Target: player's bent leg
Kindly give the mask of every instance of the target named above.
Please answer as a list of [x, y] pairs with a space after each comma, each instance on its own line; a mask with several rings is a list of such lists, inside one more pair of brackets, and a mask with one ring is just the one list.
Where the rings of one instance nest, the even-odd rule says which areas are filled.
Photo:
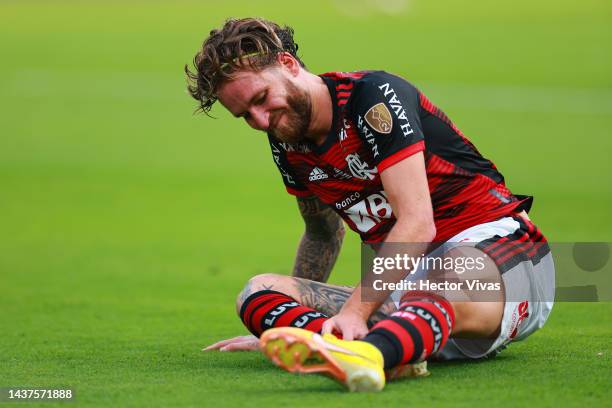
[[[517, 215], [474, 227], [463, 237], [478, 236], [476, 247], [487, 255], [487, 262], [494, 263], [495, 272], [490, 277], [499, 276], [501, 291], [489, 291], [488, 295], [499, 293], [503, 294], [503, 302], [492, 302], [484, 301], [480, 293], [472, 297], [473, 302], [467, 302], [463, 305], [458, 302], [452, 302], [458, 313], [456, 329], [446, 347], [434, 357], [441, 360], [458, 359], [480, 359], [494, 356], [514, 341], [522, 340], [543, 326], [550, 314], [554, 302], [555, 272], [549, 246], [537, 227], [525, 215]], [[487, 271], [494, 269], [487, 267]]]
[[466, 302], [450, 302], [455, 312], [456, 319], [454, 328], [451, 337], [456, 338], [494, 338], [499, 335], [500, 327], [504, 309], [504, 302], [488, 302], [468, 301]]
[[291, 297], [280, 292], [269, 290], [261, 290], [253, 293], [245, 299], [239, 311], [239, 315], [243, 323], [252, 334], [258, 337], [266, 330], [276, 327], [296, 327], [305, 329], [314, 332], [320, 332], [325, 321], [327, 320], [328, 316], [309, 307], [301, 304]]
[[[352, 287], [332, 285], [284, 275], [268, 274], [263, 274], [252, 277], [238, 296], [236, 304], [237, 311], [245, 325], [251, 332], [257, 336], [266, 329], [274, 327], [299, 327], [316, 332], [320, 331], [322, 324], [328, 316], [336, 315], [352, 292]], [[375, 313], [371, 317], [368, 323], [370, 326], [384, 318], [397, 308], [390, 299]]]
[[[238, 297], [237, 302], [238, 313], [247, 328], [258, 337], [267, 329], [283, 327], [301, 327], [311, 332], [320, 332], [321, 327], [326, 318], [337, 313], [352, 292], [353, 288], [336, 286], [288, 276], [271, 274], [264, 274], [251, 278]], [[327, 373], [351, 389], [365, 389], [379, 386], [380, 382], [376, 380], [383, 363], [371, 366], [371, 357], [357, 358], [357, 362], [362, 361], [368, 368], [356, 363], [350, 352], [346, 362], [340, 352], [340, 362], [332, 363], [330, 359], [312, 367], [312, 359], [307, 358], [311, 353], [298, 355], [306, 360], [287, 358], [295, 352], [293, 344], [296, 340], [296, 330], [287, 329], [290, 338], [278, 341], [287, 343], [286, 347], [272, 348], [262, 346], [262, 350], [277, 364], [290, 371]], [[427, 375], [426, 365], [404, 365], [386, 373], [388, 379], [392, 379]], [[370, 327], [397, 309], [390, 298], [368, 321]], [[312, 343], [308, 333], [303, 333], [302, 337], [306, 343], [306, 350]], [[372, 346], [356, 346], [363, 352]], [[263, 336], [262, 345], [267, 344], [268, 338]], [[331, 359], [331, 352], [323, 354]], [[313, 354], [318, 356], [319, 351], [314, 349]], [[344, 367], [342, 373], [336, 367]], [[299, 349], [305, 350], [303, 346], [295, 346]], [[296, 362], [294, 366], [286, 361]], [[363, 370], [371, 374], [363, 374]], [[276, 331], [267, 330], [271, 333]]]
[[250, 279], [237, 297], [236, 306], [238, 312], [246, 299], [254, 293], [265, 290], [270, 290], [282, 293], [293, 298], [298, 302], [328, 315], [335, 315], [340, 309], [353, 290], [353, 287], [332, 285], [295, 277], [269, 273], [254, 276]]
[[[238, 314], [249, 331], [258, 337], [266, 330], [275, 327], [296, 327], [319, 333], [322, 326], [329, 315], [335, 313], [342, 305], [344, 301], [325, 301], [325, 296], [308, 296], [302, 288], [316, 283], [302, 279], [288, 276], [272, 274], [262, 274], [251, 278], [238, 296], [236, 304]], [[345, 290], [350, 295], [350, 290], [329, 285], [321, 284], [326, 289], [321, 291], [322, 295], [330, 291], [344, 295]], [[340, 296], [340, 300], [345, 299], [345, 296]]]

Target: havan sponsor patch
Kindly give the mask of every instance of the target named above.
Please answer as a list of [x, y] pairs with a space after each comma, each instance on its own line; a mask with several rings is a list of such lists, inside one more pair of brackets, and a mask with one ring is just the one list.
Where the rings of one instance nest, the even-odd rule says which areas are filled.
[[393, 124], [392, 117], [388, 109], [385, 104], [381, 102], [373, 106], [367, 111], [365, 115], [365, 119], [368, 124], [374, 130], [378, 132], [383, 134], [387, 134], [391, 133]]

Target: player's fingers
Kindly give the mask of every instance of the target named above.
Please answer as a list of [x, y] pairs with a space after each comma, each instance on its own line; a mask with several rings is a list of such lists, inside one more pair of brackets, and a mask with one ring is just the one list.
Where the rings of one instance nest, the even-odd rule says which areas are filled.
[[210, 345], [203, 348], [202, 351], [208, 351], [218, 349], [222, 347], [227, 344], [227, 340], [223, 340], [225, 341], [220, 341]]
[[321, 330], [321, 334], [326, 334], [330, 333], [335, 329], [335, 325], [334, 324], [333, 319], [329, 319], [323, 323]]
[[219, 351], [223, 352], [240, 351], [252, 351], [257, 349], [258, 348], [258, 344], [251, 341], [245, 341], [241, 342], [231, 343], [225, 346], [220, 348]]
[[364, 338], [368, 333], [369, 332], [365, 329], [359, 329], [354, 332], [354, 339], [357, 340]]
[[346, 329], [342, 330], [343, 341], [344, 340], [350, 341], [354, 339], [354, 334], [352, 328], [348, 327]]
[[233, 342], [238, 341], [244, 336], [238, 336], [240, 337], [236, 337], [219, 341], [202, 349], [202, 351], [206, 351], [219, 349]]

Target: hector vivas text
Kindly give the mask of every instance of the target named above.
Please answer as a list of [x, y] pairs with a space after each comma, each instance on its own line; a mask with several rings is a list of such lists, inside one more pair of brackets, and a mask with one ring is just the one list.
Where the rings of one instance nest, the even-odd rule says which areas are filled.
[[406, 278], [398, 282], [386, 282], [382, 279], [377, 279], [372, 282], [372, 289], [379, 291], [395, 290], [454, 291], [468, 290], [473, 291], [498, 291], [502, 289], [500, 283], [482, 282], [478, 279], [468, 279], [462, 280], [458, 279], [438, 280], [433, 281], [428, 279], [410, 280], [410, 276], [421, 270], [433, 270], [454, 272], [453, 277], [460, 277], [467, 272], [485, 270], [485, 255], [476, 257], [464, 256], [460, 257], [426, 256], [413, 257], [405, 254], [386, 257], [378, 256], [373, 258], [371, 271], [381, 277], [387, 271], [406, 271]]

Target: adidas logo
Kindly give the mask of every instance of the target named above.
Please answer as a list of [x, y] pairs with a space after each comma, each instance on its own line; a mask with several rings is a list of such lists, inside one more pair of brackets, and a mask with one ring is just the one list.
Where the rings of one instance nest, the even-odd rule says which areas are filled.
[[316, 181], [326, 179], [328, 178], [328, 176], [324, 171], [317, 167], [314, 167], [309, 176], [309, 181]]

